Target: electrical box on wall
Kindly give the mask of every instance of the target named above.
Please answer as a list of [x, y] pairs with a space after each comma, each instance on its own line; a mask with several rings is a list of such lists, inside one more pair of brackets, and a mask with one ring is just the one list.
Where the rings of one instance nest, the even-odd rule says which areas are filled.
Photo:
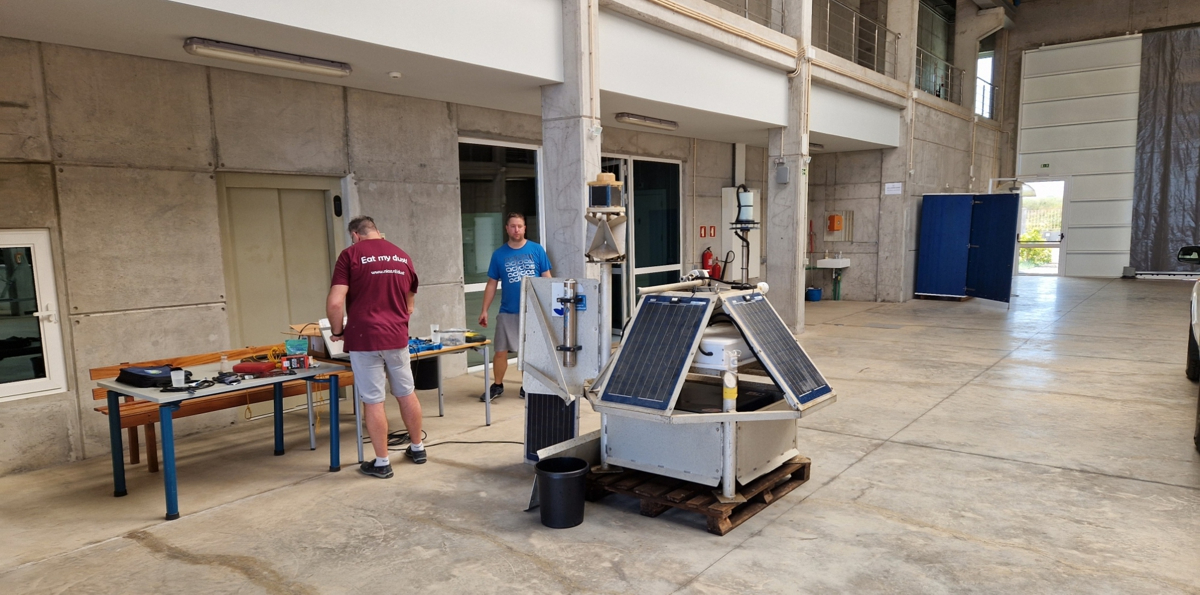
[[825, 230], [824, 237], [824, 241], [829, 242], [853, 242], [853, 211], [849, 210], [842, 211], [826, 211], [823, 228]]
[[[734, 235], [734, 231], [729, 229], [730, 225], [738, 217], [738, 206], [737, 187], [722, 188], [722, 203], [721, 223], [717, 230], [721, 240], [719, 253], [715, 255], [718, 260], [723, 261], [731, 250], [733, 258], [725, 269], [724, 276], [725, 280], [740, 280], [742, 273], [742, 242]], [[747, 232], [750, 241], [748, 275], [750, 279], [760, 278], [762, 229], [752, 229]], [[754, 205], [761, 205], [761, 190], [751, 189]], [[759, 211], [756, 207], [754, 217], [760, 217]]]

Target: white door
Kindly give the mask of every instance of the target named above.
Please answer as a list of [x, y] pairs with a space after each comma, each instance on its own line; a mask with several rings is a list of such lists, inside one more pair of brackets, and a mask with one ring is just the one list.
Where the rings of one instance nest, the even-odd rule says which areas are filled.
[[1070, 178], [1063, 229], [1070, 246], [1064, 248], [1063, 276], [1119, 277], [1129, 262], [1140, 76], [1141, 35], [1132, 36], [1045, 47], [1025, 52], [1022, 70], [1018, 147], [1017, 176], [1021, 178]]
[[0, 402], [61, 392], [67, 388], [60, 319], [48, 229], [29, 230], [0, 230]]
[[[237, 174], [226, 174], [220, 181], [220, 204], [227, 290], [227, 307], [232, 347], [276, 345], [289, 338], [289, 325], [313, 323], [325, 316], [325, 306], [333, 265], [344, 244], [344, 218], [337, 213], [334, 198], [339, 191], [339, 179]], [[252, 416], [269, 413], [273, 407], [269, 402], [251, 406]], [[287, 408], [304, 403], [303, 396], [288, 398]]]

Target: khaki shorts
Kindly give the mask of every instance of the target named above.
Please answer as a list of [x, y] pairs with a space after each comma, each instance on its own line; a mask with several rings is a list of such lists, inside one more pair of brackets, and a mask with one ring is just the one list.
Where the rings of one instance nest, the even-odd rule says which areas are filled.
[[408, 348], [380, 351], [350, 351], [350, 360], [355, 379], [355, 390], [361, 402], [368, 404], [384, 403], [386, 397], [385, 380], [390, 381], [392, 394], [397, 397], [408, 396], [414, 392], [415, 386]]
[[520, 315], [511, 313], [498, 313], [496, 319], [496, 327], [494, 339], [494, 352], [511, 352], [516, 353], [519, 348], [519, 335]]

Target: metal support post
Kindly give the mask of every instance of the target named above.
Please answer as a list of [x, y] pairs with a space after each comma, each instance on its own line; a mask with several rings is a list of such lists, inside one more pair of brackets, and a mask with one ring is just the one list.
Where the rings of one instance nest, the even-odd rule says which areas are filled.
[[174, 433], [173, 428], [173, 412], [179, 409], [180, 405], [176, 403], [167, 403], [159, 406], [162, 435], [163, 466], [162, 467], [164, 483], [166, 504], [166, 520], [174, 520], [179, 518], [177, 476]]
[[282, 382], [278, 382], [273, 385], [273, 395], [274, 413], [273, 411], [274, 425], [275, 442], [274, 453], [276, 457], [285, 454], [283, 438], [283, 389]]
[[121, 434], [120, 411], [120, 395], [113, 391], [107, 391], [110, 437], [114, 487], [114, 497], [122, 497], [127, 495], [125, 479], [123, 456], [123, 439]]

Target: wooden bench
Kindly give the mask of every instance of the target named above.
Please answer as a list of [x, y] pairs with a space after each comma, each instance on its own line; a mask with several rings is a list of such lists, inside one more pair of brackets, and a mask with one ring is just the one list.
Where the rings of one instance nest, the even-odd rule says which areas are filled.
[[[155, 427], [159, 420], [159, 407], [157, 403], [125, 396], [120, 408], [120, 428], [128, 430], [129, 464], [140, 464], [140, 456], [137, 426], [144, 426], [149, 473], [159, 471], [158, 450]], [[152, 366], [169, 365], [186, 369], [190, 367], [220, 362], [222, 354], [226, 356], [229, 362], [236, 363], [243, 359], [265, 356], [279, 345], [271, 345], [134, 363], [125, 363], [88, 370], [92, 381], [116, 378], [121, 368], [132, 366]], [[267, 386], [224, 394], [187, 400], [182, 402], [178, 411], [173, 414], [174, 419], [226, 409], [242, 407], [255, 403], [272, 401], [274, 396], [273, 389]], [[284, 397], [306, 394], [306, 383], [303, 379], [283, 384]], [[353, 386], [353, 373], [339, 373], [339, 387]], [[93, 388], [93, 400], [107, 401], [107, 390], [103, 388]], [[109, 410], [107, 405], [93, 408], [106, 416]]]

